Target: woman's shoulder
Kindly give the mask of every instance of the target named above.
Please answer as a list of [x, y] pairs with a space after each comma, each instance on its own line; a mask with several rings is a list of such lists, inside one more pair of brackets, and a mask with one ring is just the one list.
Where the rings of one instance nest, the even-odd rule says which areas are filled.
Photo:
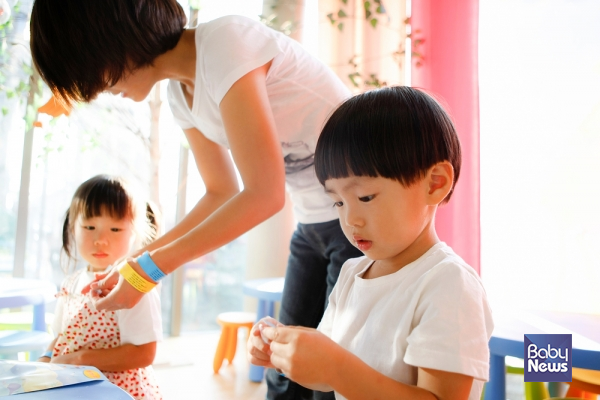
[[195, 29], [197, 30], [197, 35], [207, 35], [217, 30], [227, 29], [230, 30], [234, 30], [238, 27], [250, 27], [262, 30], [269, 30], [266, 26], [260, 22], [247, 17], [239, 15], [229, 15], [199, 24]]

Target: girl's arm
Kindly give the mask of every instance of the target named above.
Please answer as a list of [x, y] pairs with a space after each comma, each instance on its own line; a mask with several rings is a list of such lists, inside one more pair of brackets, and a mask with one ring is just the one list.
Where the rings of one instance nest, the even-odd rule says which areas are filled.
[[[48, 346], [46, 350], [49, 351], [53, 351], [55, 344], [58, 338], [57, 336]], [[39, 357], [37, 361], [42, 362], [50, 362], [51, 358], [50, 357], [42, 356], [40, 357]]]
[[[205, 183], [208, 197], [197, 205], [193, 214], [173, 233], [158, 243], [163, 245], [152, 252], [153, 260], [163, 272], [169, 273], [185, 263], [216, 249], [233, 240], [273, 215], [283, 207], [285, 200], [285, 172], [280, 144], [277, 137], [275, 125], [266, 90], [266, 77], [269, 63], [250, 72], [234, 83], [221, 102], [220, 108], [232, 155], [243, 182], [244, 189], [221, 203], [226, 196], [230, 196], [237, 185], [230, 158], [225, 149], [193, 131], [188, 131], [188, 138], [202, 178]], [[143, 296], [120, 277], [116, 287], [104, 298], [96, 300], [96, 307], [101, 310], [113, 310], [132, 307]], [[133, 260], [130, 264], [144, 279], [150, 279]], [[112, 278], [112, 285], [118, 276], [114, 274], [105, 279]]]
[[143, 368], [151, 365], [154, 360], [156, 352], [156, 341], [141, 345], [125, 344], [114, 348], [106, 349], [86, 349], [63, 355], [58, 356], [51, 359], [52, 363], [93, 366], [103, 371], [116, 372], [137, 368]]
[[390, 398], [422, 400], [467, 400], [471, 389], [473, 378], [465, 375], [431, 369], [419, 368], [417, 386], [407, 385], [394, 380], [382, 374], [368, 365], [355, 355], [346, 350], [320, 332], [313, 329], [298, 327], [264, 328], [263, 333], [273, 341], [270, 345], [272, 364], [283, 371], [288, 378], [302, 385], [315, 390], [326, 391], [334, 390], [350, 400], [355, 399], [369, 399]]

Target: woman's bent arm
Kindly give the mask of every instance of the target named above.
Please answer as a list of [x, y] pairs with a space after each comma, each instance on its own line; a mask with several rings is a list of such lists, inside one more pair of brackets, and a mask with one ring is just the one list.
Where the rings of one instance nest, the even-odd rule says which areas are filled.
[[[152, 255], [155, 262], [164, 272], [169, 273], [183, 264], [228, 243], [270, 217], [283, 207], [285, 199], [285, 172], [282, 154], [267, 94], [265, 80], [269, 64], [250, 72], [236, 82], [221, 101], [220, 108], [232, 155], [245, 187], [211, 213], [206, 212], [219, 201], [212, 202], [210, 206], [199, 211], [197, 216], [205, 217], [200, 223], [182, 236], [155, 250]], [[192, 149], [208, 193], [222, 193], [221, 181], [225, 178], [227, 191], [232, 188], [232, 171], [227, 151], [215, 144], [202, 137], [198, 139], [196, 145], [192, 144]], [[197, 221], [190, 221], [190, 227]]]

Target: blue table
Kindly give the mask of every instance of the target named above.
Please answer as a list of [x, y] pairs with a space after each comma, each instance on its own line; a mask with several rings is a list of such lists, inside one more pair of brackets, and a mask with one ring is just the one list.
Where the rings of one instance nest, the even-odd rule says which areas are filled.
[[506, 371], [505, 356], [511, 356], [524, 359], [524, 334], [572, 334], [572, 366], [585, 369], [600, 370], [600, 315], [593, 315], [544, 311], [516, 311], [512, 313], [494, 313], [495, 328], [489, 344], [490, 348], [490, 378], [485, 391], [485, 400], [506, 400], [505, 378]]
[[[54, 296], [56, 292], [56, 286], [50, 282], [40, 280], [16, 278], [5, 278], [0, 280], [0, 308], [9, 308], [33, 305], [33, 318], [31, 331], [19, 331], [13, 330], [0, 332], [0, 352], [5, 356], [13, 356], [22, 351], [38, 352], [40, 355], [50, 342], [52, 338], [47, 332], [45, 320], [45, 303], [54, 300]], [[32, 352], [32, 357], [36, 358], [38, 354]]]
[[[262, 279], [251, 280], [243, 283], [243, 293], [248, 296], [253, 297], [258, 299], [257, 316], [257, 321], [267, 316], [274, 316], [275, 301], [276, 302], [281, 300], [284, 284], [284, 278], [264, 278]], [[259, 366], [250, 365], [250, 380], [254, 382], [262, 382], [264, 375], [264, 368]]]
[[0, 280], [0, 308], [9, 308], [33, 305], [33, 320], [32, 329], [39, 331], [46, 331], [45, 316], [45, 303], [54, 300], [54, 296], [57, 291], [56, 286], [50, 282], [41, 280], [18, 278], [4, 278]]
[[79, 400], [83, 399], [90, 400], [133, 400], [134, 398], [128, 393], [117, 386], [106, 380], [99, 380], [89, 382], [81, 383], [74, 385], [65, 386], [41, 391], [17, 394], [15, 398], [19, 400]]

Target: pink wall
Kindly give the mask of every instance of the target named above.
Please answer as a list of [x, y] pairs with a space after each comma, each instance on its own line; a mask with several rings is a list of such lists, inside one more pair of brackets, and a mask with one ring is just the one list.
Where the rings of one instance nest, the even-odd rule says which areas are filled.
[[438, 209], [436, 226], [439, 237], [448, 244], [479, 273], [480, 263], [479, 136], [478, 47], [478, 0], [412, 0], [412, 19], [413, 39], [422, 38], [426, 41], [416, 49], [423, 54], [422, 67], [412, 67], [412, 86], [425, 89], [439, 100], [449, 112], [456, 126], [461, 142], [463, 154], [460, 178], [450, 203]]

